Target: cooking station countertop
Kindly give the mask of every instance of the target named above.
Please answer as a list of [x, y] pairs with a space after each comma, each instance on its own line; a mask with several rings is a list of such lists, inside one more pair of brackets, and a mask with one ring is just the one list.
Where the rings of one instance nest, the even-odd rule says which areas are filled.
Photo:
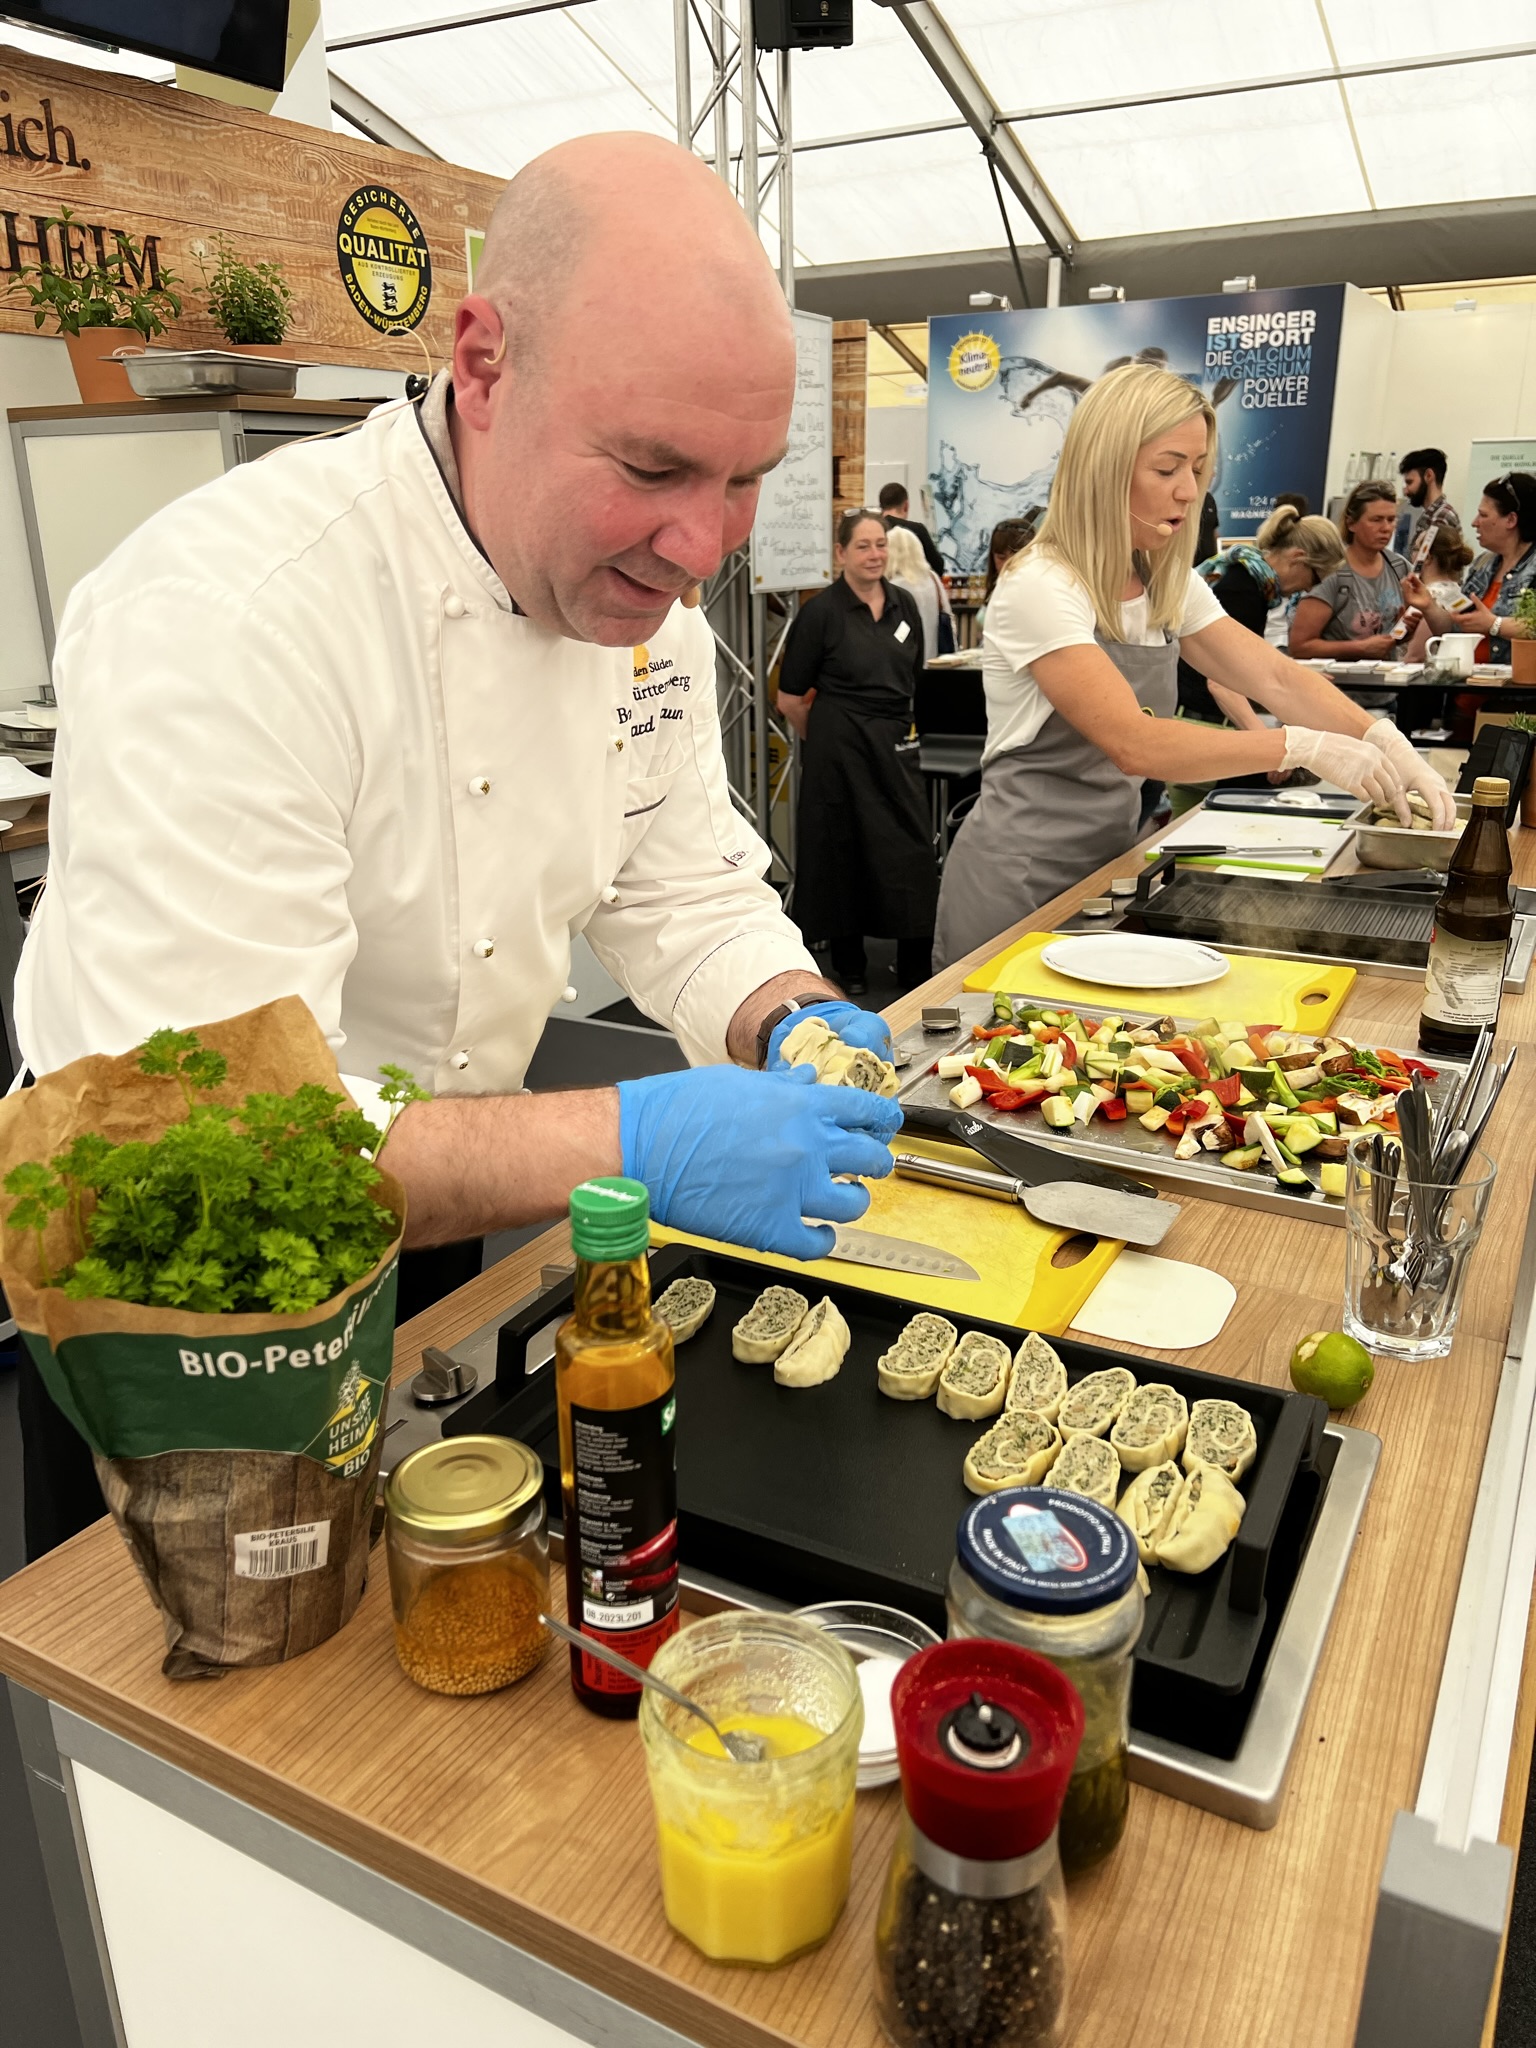
[[[880, 2038], [872, 2001], [873, 1922], [899, 1808], [895, 1791], [860, 1796], [852, 1898], [824, 1948], [772, 1973], [715, 1967], [671, 1934], [661, 1912], [649, 1802], [634, 1728], [591, 1719], [573, 1702], [560, 1655], [520, 1687], [461, 1702], [417, 1691], [396, 1667], [381, 1559], [354, 1621], [328, 1644], [288, 1665], [177, 1686], [160, 1677], [161, 1632], [120, 1540], [103, 1522], [0, 1587], [0, 1670], [53, 1709], [52, 1730], [64, 1755], [150, 1789], [165, 1774], [249, 1818], [252, 1841], [274, 1825], [308, 1857], [337, 1851], [361, 1887], [392, 1879], [391, 1897], [444, 1908], [463, 1957], [490, 1932], [501, 1954], [560, 1973], [567, 2038], [658, 2043], [684, 2038], [731, 2048], [871, 2048]], [[1434, 1368], [1380, 1361], [1372, 1389], [1346, 1420], [1382, 1438], [1382, 1458], [1305, 1717], [1277, 1826], [1261, 1833], [1138, 1785], [1122, 1847], [1070, 1890], [1072, 2048], [1121, 2048], [1133, 2038], [1268, 2048], [1341, 2048], [1353, 2041], [1393, 1822], [1426, 1805], [1437, 1773], [1454, 1787], [1463, 1722], [1440, 1695], [1454, 1621], [1464, 1651], [1463, 1557], [1483, 1540], [1478, 1488], [1504, 1433], [1529, 1293], [1518, 1284], [1530, 1204], [1528, 1131], [1536, 1111], [1536, 992], [1505, 998], [1501, 1038], [1534, 1048], [1516, 1068], [1487, 1139], [1502, 1168], [1454, 1354]], [[1339, 1322], [1345, 1233], [1188, 1197], [1160, 1252], [1221, 1271], [1238, 1286], [1238, 1302], [1220, 1338], [1177, 1361], [1283, 1387], [1295, 1339]], [[396, 1383], [416, 1372], [423, 1344], [452, 1345], [539, 1287], [541, 1267], [569, 1256], [564, 1228], [555, 1228], [404, 1327], [397, 1336]], [[1530, 1578], [1514, 1626], [1502, 1769], [1479, 1768], [1487, 1835], [1518, 1843], [1536, 1707], [1536, 1639], [1526, 1638]], [[887, 1012], [901, 1029], [959, 989], [965, 973], [1027, 929], [1042, 929], [1143, 861], [1136, 848]], [[1336, 1027], [1363, 1040], [1412, 1044], [1420, 994], [1414, 982], [1360, 973]], [[579, 2010], [593, 1995], [626, 2009], [609, 2035]], [[1536, 832], [1517, 832], [1517, 880], [1536, 881]]]

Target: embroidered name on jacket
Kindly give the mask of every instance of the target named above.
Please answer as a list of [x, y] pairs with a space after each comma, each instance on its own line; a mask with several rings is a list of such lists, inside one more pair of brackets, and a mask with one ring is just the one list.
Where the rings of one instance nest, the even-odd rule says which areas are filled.
[[637, 720], [635, 712], [625, 705], [618, 708], [618, 722], [627, 728], [628, 737], [632, 739], [656, 732], [658, 724], [681, 722], [687, 715], [686, 699], [691, 690], [691, 676], [678, 671], [672, 659], [666, 655], [651, 656], [647, 647], [639, 646], [633, 651], [632, 703], [645, 709], [645, 715]]

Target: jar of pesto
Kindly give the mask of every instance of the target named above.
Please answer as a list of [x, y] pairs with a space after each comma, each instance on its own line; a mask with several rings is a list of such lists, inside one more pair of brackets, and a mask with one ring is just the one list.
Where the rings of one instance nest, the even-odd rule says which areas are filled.
[[1080, 1495], [1047, 1487], [1009, 1489], [979, 1499], [961, 1519], [948, 1591], [949, 1637], [983, 1637], [1017, 1644], [1049, 1659], [1075, 1685], [1084, 1707], [1084, 1733], [1061, 1814], [1059, 1842], [1067, 1876], [1086, 1870], [1112, 1851], [1123, 1834], [1129, 1807], [1129, 1710], [1134, 1648], [1141, 1631], [1144, 1607], [1134, 1536], [1117, 1514]]

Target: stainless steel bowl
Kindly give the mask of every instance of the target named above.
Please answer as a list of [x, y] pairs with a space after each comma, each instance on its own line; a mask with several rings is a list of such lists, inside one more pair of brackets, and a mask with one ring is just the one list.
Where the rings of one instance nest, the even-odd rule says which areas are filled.
[[149, 398], [237, 394], [294, 396], [300, 362], [215, 349], [183, 351], [152, 349], [120, 358], [136, 395]]
[[[1355, 832], [1355, 851], [1362, 866], [1381, 869], [1446, 868], [1459, 840], [1460, 833], [1413, 829], [1361, 821]], [[1472, 801], [1470, 795], [1457, 795], [1456, 802], [1458, 815], [1463, 822], [1471, 815]]]

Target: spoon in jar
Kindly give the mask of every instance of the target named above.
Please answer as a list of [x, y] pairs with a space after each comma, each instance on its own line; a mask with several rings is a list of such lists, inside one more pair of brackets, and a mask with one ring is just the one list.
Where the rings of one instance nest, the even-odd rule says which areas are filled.
[[540, 1614], [540, 1622], [554, 1634], [580, 1650], [617, 1670], [695, 1716], [709, 1728], [730, 1758], [738, 1763], [751, 1764], [765, 1761], [768, 1743], [761, 1735], [722, 1730], [708, 1713], [695, 1702], [647, 1670], [595, 1639], [546, 1614]]

